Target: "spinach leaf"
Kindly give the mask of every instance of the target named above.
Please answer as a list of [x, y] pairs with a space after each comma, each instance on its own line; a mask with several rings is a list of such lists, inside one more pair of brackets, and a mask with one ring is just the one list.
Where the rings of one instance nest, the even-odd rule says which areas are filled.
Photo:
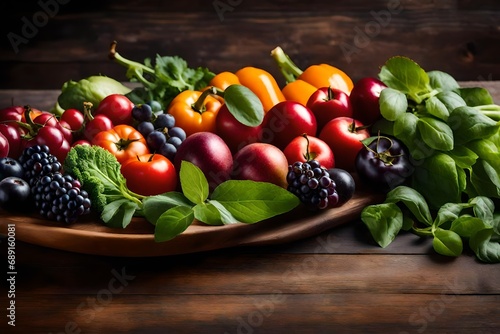
[[423, 140], [428, 146], [434, 149], [444, 151], [449, 151], [453, 149], [454, 145], [454, 135], [452, 130], [446, 122], [434, 118], [428, 117], [420, 117], [417, 126]]
[[194, 213], [192, 208], [184, 206], [178, 206], [171, 208], [162, 214], [159, 218], [156, 223], [154, 236], [156, 242], [162, 242], [167, 241], [172, 239], [183, 232], [191, 225], [194, 220]]
[[432, 225], [432, 219], [430, 211], [428, 206], [423, 196], [418, 192], [414, 189], [406, 186], [399, 186], [388, 192], [386, 198], [385, 203], [394, 203], [403, 202], [406, 207], [408, 208], [418, 221], [426, 224], [427, 225]]
[[433, 241], [433, 247], [436, 252], [442, 255], [455, 257], [460, 255], [463, 250], [463, 243], [461, 237], [456, 233], [454, 231], [437, 228], [433, 233], [434, 236]]
[[458, 89], [460, 87], [457, 81], [449, 74], [445, 72], [437, 70], [429, 71], [427, 73], [429, 77], [430, 86], [435, 89], [438, 89], [442, 91], [450, 91]]
[[500, 235], [496, 234], [492, 228], [487, 228], [477, 232], [470, 238], [469, 243], [470, 246], [479, 260], [488, 263], [500, 263]]
[[475, 107], [476, 106], [495, 104], [493, 98], [487, 89], [480, 87], [462, 87], [458, 89], [458, 92], [465, 101], [467, 106]]
[[368, 228], [372, 236], [379, 246], [383, 248], [387, 247], [395, 238], [403, 226], [403, 214], [399, 207], [393, 203], [381, 203], [383, 204], [371, 205], [364, 208], [361, 213], [361, 220]]
[[381, 91], [379, 99], [379, 103], [380, 109], [381, 114], [386, 120], [393, 121], [404, 114], [407, 110], [408, 104], [406, 96], [402, 93], [394, 89], [390, 88], [386, 88]]
[[428, 98], [425, 102], [426, 111], [431, 115], [441, 120], [445, 121], [448, 119], [449, 115], [449, 111], [446, 105], [439, 99], [435, 96], [431, 96], [433, 97]]

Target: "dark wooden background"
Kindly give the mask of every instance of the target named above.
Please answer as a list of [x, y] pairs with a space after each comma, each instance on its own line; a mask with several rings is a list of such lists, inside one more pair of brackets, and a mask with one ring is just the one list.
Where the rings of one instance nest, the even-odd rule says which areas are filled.
[[[118, 51], [124, 56], [139, 61], [157, 55], [178, 55], [186, 59], [191, 67], [205, 66], [216, 72], [226, 70], [234, 71], [248, 65], [265, 68], [282, 80], [269, 54], [272, 49], [280, 44], [301, 68], [324, 61], [343, 69], [355, 80], [361, 77], [377, 75], [379, 66], [388, 58], [395, 55], [407, 55], [429, 70], [438, 69], [449, 72], [459, 80], [500, 80], [500, 0], [366, 0], [362, 1], [340, 0], [285, 1], [215, 0], [166, 1], [154, 0], [100, 1], [58, 0], [17, 1], [5, 0], [2, 4], [2, 36], [0, 48], [0, 89], [17, 89], [60, 88], [68, 79], [77, 80], [93, 74], [104, 74], [126, 82], [125, 69], [107, 59], [108, 47], [111, 41], [118, 40]], [[17, 44], [12, 42], [13, 38], [23, 39]], [[216, 11], [214, 3], [223, 8]]]

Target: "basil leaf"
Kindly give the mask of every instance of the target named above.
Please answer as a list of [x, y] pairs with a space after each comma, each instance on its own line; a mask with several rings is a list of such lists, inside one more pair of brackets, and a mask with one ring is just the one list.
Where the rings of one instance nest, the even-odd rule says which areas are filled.
[[500, 235], [494, 233], [494, 231], [491, 227], [477, 232], [470, 238], [469, 243], [470, 248], [473, 250], [479, 260], [486, 263], [500, 263]]
[[238, 220], [233, 216], [229, 210], [224, 207], [224, 205], [216, 200], [210, 200], [210, 203], [218, 210], [222, 223], [225, 225], [238, 223]]
[[451, 128], [444, 122], [440, 120], [434, 118], [428, 117], [420, 117], [417, 126], [420, 133], [423, 141], [430, 147], [437, 150], [448, 151], [453, 149], [454, 144], [453, 133]]
[[458, 92], [462, 98], [463, 98], [467, 105], [472, 107], [484, 105], [494, 104], [494, 100], [488, 90], [482, 87], [463, 87], [458, 90]]
[[461, 237], [456, 233], [452, 231], [439, 228], [433, 232], [434, 237], [433, 240], [433, 247], [436, 252], [442, 255], [455, 257], [460, 255], [463, 250], [463, 245]]
[[241, 123], [247, 126], [257, 126], [262, 123], [264, 116], [264, 108], [259, 98], [248, 88], [242, 85], [234, 84], [226, 88], [224, 92], [224, 101], [230, 113]]
[[495, 134], [499, 131], [500, 125], [490, 118], [482, 114], [472, 107], [465, 106], [454, 109], [449, 118], [448, 122], [453, 130], [455, 144], [460, 145], [467, 143], [474, 140], [487, 138]]
[[466, 106], [466, 102], [463, 100], [461, 96], [454, 92], [450, 91], [445, 91], [447, 92], [442, 92], [436, 95], [435, 97], [441, 101], [447, 108], [450, 114], [454, 109], [455, 109], [462, 106]]
[[478, 159], [476, 163], [472, 167], [470, 174], [470, 181], [471, 185], [475, 191], [474, 194], [476, 196], [481, 195], [483, 196], [499, 198], [500, 196], [500, 169], [497, 169], [491, 165], [488, 161], [482, 159]]
[[390, 88], [385, 88], [380, 92], [379, 102], [380, 110], [381, 114], [386, 120], [393, 121], [406, 112], [408, 106], [408, 102], [406, 96], [402, 93], [394, 89]]
[[402, 228], [403, 224], [403, 214], [397, 205], [393, 203], [381, 203], [383, 204], [371, 205], [364, 208], [361, 213], [361, 220], [366, 225], [374, 239], [380, 247], [385, 248], [393, 241]]
[[101, 219], [107, 226], [115, 228], [124, 228], [128, 226], [132, 219], [136, 211], [140, 207], [134, 202], [129, 200], [124, 198], [125, 199], [118, 199], [111, 202], [104, 206], [103, 210], [100, 217]]
[[433, 225], [436, 226], [440, 226], [448, 222], [452, 222], [457, 219], [462, 211], [463, 210], [472, 206], [471, 204], [465, 203], [447, 203], [439, 208], [436, 218]]
[[254, 223], [289, 211], [299, 205], [300, 201], [297, 197], [285, 189], [271, 183], [251, 181], [252, 180], [228, 180], [217, 186], [213, 192], [211, 198], [211, 202], [214, 200], [222, 204], [238, 221], [246, 223]]
[[463, 169], [468, 169], [472, 167], [478, 159], [478, 155], [473, 151], [470, 149], [464, 146], [455, 146], [452, 151], [447, 152], [448, 155], [453, 158], [457, 165], [459, 167]]
[[450, 230], [465, 238], [469, 238], [476, 233], [481, 230], [487, 228], [492, 228], [487, 224], [485, 224], [483, 220], [477, 217], [467, 216], [464, 215], [454, 220], [450, 228]]
[[418, 221], [424, 223], [428, 225], [432, 225], [432, 218], [426, 201], [422, 195], [414, 189], [406, 186], [399, 186], [387, 193], [385, 203], [395, 203], [402, 202], [408, 208]]
[[192, 207], [193, 205], [182, 193], [176, 192], [169, 192], [164, 194], [146, 197], [143, 201], [143, 210], [144, 216], [149, 223], [155, 224], [156, 222], [163, 213], [169, 209], [176, 206], [181, 206]]
[[194, 220], [194, 213], [192, 209], [188, 207], [184, 206], [177, 206], [168, 210], [162, 214], [156, 222], [155, 227], [154, 237], [156, 242], [162, 242], [170, 240], [174, 238], [183, 232], [191, 225]]
[[440, 100], [437, 97], [433, 96], [429, 98], [425, 101], [425, 103], [426, 109], [429, 114], [438, 118], [444, 121], [448, 119], [449, 115], [449, 111], [446, 105]]
[[430, 81], [430, 86], [435, 89], [438, 89], [444, 91], [449, 91], [458, 89], [460, 87], [457, 81], [448, 73], [436, 70], [431, 71], [427, 71]]
[[193, 208], [195, 219], [208, 225], [222, 225], [223, 223], [221, 219], [221, 215], [218, 209], [213, 205], [209, 202], [210, 203], [203, 203], [195, 205]]
[[[389, 87], [411, 95], [413, 98], [418, 97], [419, 93], [430, 91], [430, 80], [428, 74], [415, 62], [407, 57], [395, 56], [396, 57], [389, 58], [384, 65], [383, 65], [379, 74], [379, 78]], [[417, 104], [421, 101], [417, 98], [416, 100]]]
[[461, 203], [461, 187], [459, 183], [456, 163], [449, 155], [442, 153], [435, 153], [437, 154], [423, 160], [421, 164], [415, 166], [415, 170], [412, 175], [411, 186], [417, 191], [423, 195], [431, 209], [436, 209], [449, 202]]
[[471, 199], [468, 203], [472, 205], [475, 216], [481, 219], [485, 222], [490, 223], [488, 222], [493, 222], [494, 218], [495, 205], [491, 199], [487, 197], [483, 196], [478, 196]]
[[179, 174], [182, 190], [187, 199], [192, 202], [196, 204], [202, 203], [208, 198], [209, 192], [209, 185], [207, 180], [201, 169], [192, 163], [184, 160], [183, 162], [182, 160]]

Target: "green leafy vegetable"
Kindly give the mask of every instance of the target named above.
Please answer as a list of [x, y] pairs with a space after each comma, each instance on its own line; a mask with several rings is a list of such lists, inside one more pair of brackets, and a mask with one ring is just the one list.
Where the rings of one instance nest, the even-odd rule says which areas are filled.
[[70, 150], [64, 162], [63, 168], [67, 172], [77, 177], [82, 183], [82, 188], [88, 192], [91, 200], [93, 209], [101, 213], [101, 218], [104, 223], [108, 223], [114, 227], [126, 227], [130, 222], [132, 216], [138, 214], [142, 208], [142, 200], [144, 196], [139, 195], [129, 190], [126, 185], [126, 181], [120, 171], [121, 166], [114, 155], [108, 151], [98, 146], [77, 145]]
[[116, 50], [116, 41], [111, 44], [109, 56], [117, 63], [123, 66], [127, 69], [126, 74], [131, 82], [137, 82], [142, 84], [127, 95], [134, 103], [141, 104], [151, 100], [155, 100], [162, 103], [164, 110], [173, 98], [181, 92], [185, 90], [200, 90], [208, 85], [209, 81], [216, 75], [208, 69], [201, 67], [193, 68], [189, 67], [186, 61], [178, 56], [164, 56], [156, 55], [154, 62], [149, 58], [144, 59], [144, 64], [124, 58]]

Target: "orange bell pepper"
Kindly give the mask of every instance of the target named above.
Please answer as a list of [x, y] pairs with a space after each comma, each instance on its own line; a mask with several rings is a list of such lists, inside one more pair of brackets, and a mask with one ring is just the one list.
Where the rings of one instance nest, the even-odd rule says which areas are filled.
[[167, 109], [168, 113], [174, 116], [176, 125], [180, 127], [185, 131], [187, 136], [197, 132], [207, 131], [208, 132], [216, 132], [216, 126], [215, 121], [219, 110], [223, 103], [218, 98], [214, 97], [216, 93], [212, 87], [201, 91], [186, 90], [180, 93], [172, 100]]
[[240, 84], [251, 90], [260, 100], [264, 108], [265, 113], [278, 103], [286, 100], [286, 99], [274, 77], [268, 72], [259, 68], [248, 66], [238, 70], [234, 73], [230, 72], [222, 72], [218, 74], [211, 80], [209, 84], [219, 89], [223, 90], [232, 84]]
[[[345, 72], [335, 67], [328, 64], [318, 64], [309, 66], [306, 70], [302, 70], [296, 66], [287, 54], [279, 46], [271, 51], [271, 55], [279, 67], [287, 83], [283, 90], [287, 100], [294, 100], [302, 103], [310, 97], [312, 90], [311, 86], [315, 88], [329, 87], [339, 89], [349, 94], [353, 87], [353, 81]], [[301, 89], [293, 88], [289, 88], [288, 85], [301, 87]]]

